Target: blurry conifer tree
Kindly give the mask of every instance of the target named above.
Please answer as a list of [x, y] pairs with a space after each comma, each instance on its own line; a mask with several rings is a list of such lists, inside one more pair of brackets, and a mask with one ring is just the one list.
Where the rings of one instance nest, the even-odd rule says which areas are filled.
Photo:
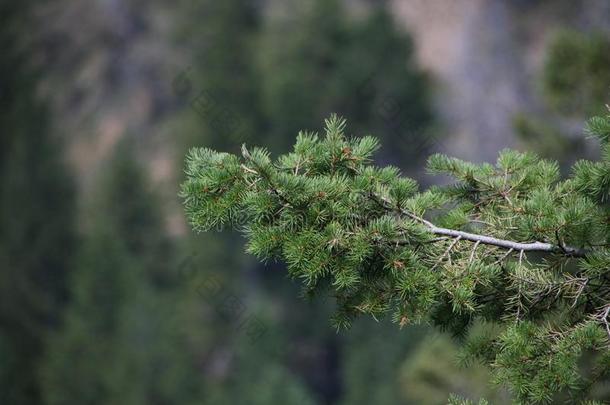
[[0, 99], [0, 231], [0, 356], [3, 360], [0, 366], [0, 403], [30, 404], [40, 402], [40, 387], [37, 378], [40, 360], [45, 351], [45, 337], [57, 322], [66, 294], [65, 282], [75, 246], [74, 229], [74, 213], [75, 203], [73, 182], [63, 162], [62, 140], [53, 135], [47, 104], [36, 94], [40, 73], [32, 67], [27, 43], [29, 26], [32, 22], [31, 1], [1, 3], [0, 8]]

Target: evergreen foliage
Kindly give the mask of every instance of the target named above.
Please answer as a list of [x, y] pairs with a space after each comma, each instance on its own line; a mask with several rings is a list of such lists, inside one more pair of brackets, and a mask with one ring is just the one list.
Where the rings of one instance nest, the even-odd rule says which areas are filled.
[[94, 404], [140, 404], [186, 403], [200, 395], [196, 369], [176, 320], [175, 312], [188, 311], [181, 303], [182, 294], [176, 288], [178, 280], [169, 273], [173, 252], [172, 246], [164, 232], [157, 197], [150, 190], [143, 171], [138, 165], [128, 143], [120, 143], [114, 157], [108, 162], [89, 212], [94, 220], [88, 225], [82, 248], [75, 263], [76, 270], [70, 281], [71, 300], [65, 311], [62, 327], [49, 338], [49, 350], [42, 372], [45, 404], [83, 403]]
[[[494, 382], [507, 385], [518, 399], [529, 402], [550, 402], [565, 394], [575, 401], [585, 399], [597, 383], [607, 381], [609, 371], [610, 308], [608, 211], [610, 152], [607, 136], [610, 126], [610, 115], [589, 120], [588, 132], [601, 139], [603, 152], [600, 162], [579, 161], [569, 179], [560, 180], [557, 164], [530, 153], [502, 150], [495, 165], [477, 165], [441, 155], [431, 156], [427, 165], [431, 173], [449, 175], [456, 181], [451, 185], [419, 191], [416, 181], [401, 176], [398, 168], [373, 166], [372, 156], [379, 146], [374, 137], [352, 138], [345, 135], [346, 121], [334, 115], [326, 121], [324, 136], [307, 132], [299, 133], [293, 151], [273, 161], [266, 149], [243, 146], [241, 156], [200, 148], [192, 149], [187, 158], [187, 178], [181, 192], [188, 218], [196, 231], [204, 231], [227, 225], [241, 229], [248, 239], [247, 251], [263, 260], [281, 260], [287, 264], [290, 276], [301, 280], [306, 293], [327, 292], [335, 298], [338, 308], [333, 320], [337, 327], [348, 327], [360, 313], [379, 318], [387, 315], [402, 326], [427, 320], [462, 337], [476, 319], [496, 326], [489, 333], [467, 341], [465, 358], [484, 362], [492, 368]], [[591, 360], [589, 369], [580, 369], [579, 362], [586, 355]]]
[[[483, 398], [494, 405], [511, 404], [510, 397], [506, 391], [499, 389], [491, 383], [491, 375], [490, 370], [481, 364], [470, 363], [466, 365], [460, 363], [459, 346], [447, 334], [439, 333], [431, 333], [415, 348], [413, 353], [404, 364], [399, 373], [400, 387], [405, 397], [417, 404], [447, 404], [447, 399], [451, 394], [463, 396], [471, 400], [479, 400]], [[475, 326], [471, 332], [478, 333], [482, 328]]]
[[415, 64], [413, 43], [410, 36], [401, 31], [385, 7], [379, 6], [360, 18], [350, 18], [347, 8], [339, 0], [316, 0], [294, 6], [304, 8], [304, 14], [269, 22], [263, 31], [259, 55], [261, 82], [261, 104], [271, 138], [270, 151], [283, 152], [289, 149], [293, 135], [303, 128], [311, 128], [335, 110], [348, 119], [353, 130], [359, 133], [376, 133], [383, 142], [390, 142], [396, 147], [384, 152], [385, 157], [414, 166], [419, 157], [418, 149], [425, 150], [428, 144], [433, 118], [430, 95], [431, 82], [426, 74]]
[[51, 130], [53, 126], [47, 103], [37, 94], [40, 72], [34, 68], [26, 44], [32, 19], [31, 1], [17, 2], [1, 2], [0, 7], [0, 47], [2, 54], [0, 61], [0, 356], [0, 403], [23, 404], [37, 403], [40, 399], [39, 364], [45, 352], [45, 339], [48, 333], [57, 323], [66, 295], [65, 281], [69, 271], [72, 253], [75, 246], [74, 218], [75, 198], [73, 181], [63, 161], [62, 143]]
[[180, 25], [176, 34], [182, 45], [185, 41], [189, 46], [190, 61], [192, 65], [180, 74], [176, 79], [186, 85], [185, 94], [177, 94], [181, 97], [189, 97], [180, 101], [189, 103], [188, 115], [196, 121], [179, 117], [178, 126], [190, 126], [191, 130], [182, 133], [201, 135], [201, 131], [214, 135], [207, 138], [214, 147], [224, 148], [249, 141], [248, 137], [261, 132], [261, 118], [258, 106], [260, 99], [259, 93], [260, 81], [255, 61], [257, 38], [261, 16], [257, 2], [249, 0], [228, 0], [220, 2], [213, 0], [204, 0], [199, 2], [181, 1], [180, 12], [184, 14], [184, 23]]
[[[343, 393], [340, 405], [397, 404], [429, 404], [436, 403], [431, 396], [423, 399], [411, 394], [415, 391], [412, 386], [407, 386], [401, 374], [403, 363], [411, 364], [414, 357], [418, 358], [419, 349], [419, 341], [426, 337], [428, 328], [420, 327], [414, 327], [407, 330], [401, 330], [389, 321], [383, 322], [376, 322], [371, 318], [354, 323], [348, 334], [342, 337], [342, 366], [344, 370], [342, 383]], [[417, 372], [422, 371], [422, 379], [431, 380], [430, 375], [420, 368]], [[433, 362], [438, 362], [438, 356], [435, 356]], [[447, 395], [443, 395], [443, 401], [447, 400]], [[436, 381], [431, 382], [436, 386]]]
[[553, 37], [547, 50], [542, 70], [536, 79], [541, 85], [541, 92], [545, 113], [536, 115], [520, 114], [515, 118], [514, 124], [516, 132], [529, 149], [535, 151], [544, 157], [556, 159], [560, 162], [563, 168], [569, 167], [577, 156], [584, 156], [586, 143], [579, 132], [587, 116], [603, 113], [603, 109], [610, 93], [610, 41], [607, 36], [600, 33], [588, 34], [572, 30], [561, 30]]
[[608, 100], [610, 77], [610, 41], [607, 35], [600, 33], [588, 34], [572, 30], [566, 30], [558, 32], [549, 47], [544, 66], [542, 81], [546, 97], [552, 106], [565, 114], [599, 114], [600, 107]]

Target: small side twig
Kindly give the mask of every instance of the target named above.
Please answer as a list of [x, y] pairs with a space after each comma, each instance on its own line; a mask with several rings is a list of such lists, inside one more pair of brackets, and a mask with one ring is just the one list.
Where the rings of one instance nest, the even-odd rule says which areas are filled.
[[445, 256], [449, 255], [454, 246], [458, 243], [461, 238], [462, 237], [458, 236], [453, 241], [446, 250], [439, 258], [435, 264], [431, 269], [431, 271], [435, 270], [437, 266], [438, 267], [445, 257]]
[[474, 259], [475, 254], [476, 250], [480, 243], [480, 241], [476, 241], [476, 243], [474, 245], [469, 258], [469, 265], [471, 265]]
[[598, 316], [597, 317], [598, 320], [603, 323], [607, 332], [609, 340], [610, 338], [610, 323], [608, 320], [610, 313], [610, 304], [607, 304], [602, 310]]
[[491, 264], [493, 265], [498, 264], [505, 260], [514, 250], [513, 248], [510, 248], [505, 254], [493, 263]]

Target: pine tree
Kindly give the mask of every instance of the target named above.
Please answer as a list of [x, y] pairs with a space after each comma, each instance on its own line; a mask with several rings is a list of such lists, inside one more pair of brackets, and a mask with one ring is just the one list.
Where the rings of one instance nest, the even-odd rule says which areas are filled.
[[[560, 181], [557, 163], [529, 154], [504, 149], [495, 164], [474, 164], [441, 155], [432, 155], [427, 163], [430, 173], [450, 175], [455, 184], [419, 191], [416, 181], [401, 176], [395, 167], [380, 168], [371, 164], [371, 155], [379, 147], [375, 137], [351, 138], [345, 135], [346, 122], [335, 115], [326, 121], [324, 136], [300, 132], [293, 151], [273, 161], [264, 149], [243, 147], [241, 157], [204, 148], [192, 149], [187, 158], [187, 180], [181, 188], [187, 215], [195, 230], [201, 231], [224, 225], [239, 227], [247, 237], [247, 251], [263, 260], [277, 259], [286, 262], [290, 276], [301, 280], [306, 292], [329, 292], [337, 304], [334, 325], [347, 328], [358, 315], [388, 316], [401, 326], [426, 320], [464, 337], [475, 320], [493, 325], [488, 332], [465, 342], [465, 358], [490, 365], [495, 383], [506, 385], [519, 400], [530, 402], [551, 402], [566, 394], [574, 402], [593, 396], [595, 384], [607, 382], [610, 369], [610, 310], [608, 200], [610, 192], [610, 115], [590, 119], [586, 130], [603, 144], [600, 162], [578, 161], [570, 178]], [[585, 356], [590, 360], [588, 369], [579, 369], [579, 361]]]
[[[495, 405], [511, 404], [510, 397], [505, 390], [500, 390], [490, 382], [491, 378], [490, 370], [481, 364], [471, 363], [466, 365], [460, 363], [459, 349], [457, 344], [447, 334], [437, 333], [430, 333], [413, 351], [413, 355], [406, 360], [399, 372], [399, 385], [404, 396], [413, 403], [425, 405], [447, 404], [447, 398], [452, 394], [458, 394], [472, 400], [486, 399]], [[474, 326], [473, 333], [480, 332], [481, 328]]]
[[41, 358], [44, 354], [47, 334], [56, 325], [66, 296], [65, 281], [69, 271], [71, 258], [74, 247], [74, 186], [63, 160], [62, 142], [53, 132], [47, 103], [36, 93], [41, 74], [33, 65], [24, 43], [25, 35], [32, 22], [30, 1], [18, 2], [3, 2], [0, 6], [0, 47], [2, 54], [0, 61], [0, 339], [0, 403], [33, 404], [40, 402], [40, 388], [37, 375]]
[[86, 215], [91, 220], [87, 227], [82, 248], [78, 255], [70, 285], [72, 296], [64, 317], [62, 328], [52, 336], [42, 374], [44, 385], [45, 402], [51, 404], [81, 403], [96, 404], [155, 404], [196, 402], [201, 396], [196, 366], [185, 342], [185, 328], [176, 314], [187, 311], [178, 281], [172, 273], [173, 247], [163, 228], [161, 208], [132, 152], [133, 147], [127, 142], [122, 142], [117, 148], [115, 156], [108, 162]]
[[268, 121], [267, 127], [272, 136], [270, 148], [273, 152], [284, 152], [289, 148], [293, 134], [300, 129], [314, 126], [333, 111], [337, 111], [350, 120], [352, 128], [361, 133], [377, 133], [383, 141], [395, 145], [394, 150], [385, 152], [384, 156], [411, 166], [432, 143], [429, 138], [432, 121], [429, 78], [414, 63], [414, 50], [410, 36], [400, 31], [385, 8], [380, 5], [359, 18], [350, 18], [342, 2], [337, 0], [317, 0], [300, 5], [305, 11], [267, 23], [263, 32], [259, 55], [261, 80], [261, 105]]
[[[401, 376], [403, 363], [412, 363], [419, 352], [419, 345], [422, 338], [426, 337], [425, 329], [421, 327], [415, 327], [408, 330], [400, 330], [390, 322], [377, 322], [368, 319], [355, 323], [343, 340], [341, 344], [343, 376], [343, 393], [340, 405], [393, 404], [427, 403], [420, 401], [410, 402], [414, 397], [407, 395], [412, 389], [406, 387]], [[433, 359], [437, 362], [438, 358]]]
[[603, 107], [610, 93], [610, 38], [599, 33], [587, 34], [571, 30], [557, 32], [547, 48], [543, 68], [536, 79], [540, 83], [544, 114], [519, 114], [514, 121], [516, 132], [527, 148], [535, 151], [543, 157], [557, 159], [563, 168], [569, 168], [577, 156], [584, 156], [586, 143], [579, 131], [587, 116], [603, 113]]
[[197, 131], [186, 131], [199, 136], [203, 133], [208, 136], [208, 142], [216, 147], [230, 147], [249, 141], [251, 136], [261, 131], [260, 114], [257, 107], [259, 103], [259, 81], [255, 63], [256, 43], [260, 14], [256, 1], [248, 0], [229, 0], [223, 1], [205, 0], [200, 2], [183, 1], [181, 9], [181, 22], [176, 35], [181, 44], [188, 44], [188, 66], [182, 66], [174, 81], [174, 89], [181, 102], [188, 105], [186, 119], [179, 120], [178, 126], [189, 126]]
[[548, 48], [541, 78], [545, 97], [549, 104], [555, 109], [564, 114], [575, 116], [599, 114], [608, 98], [610, 78], [610, 41], [609, 36], [600, 32], [594, 33], [584, 33], [573, 30], [564, 30], [556, 34]]

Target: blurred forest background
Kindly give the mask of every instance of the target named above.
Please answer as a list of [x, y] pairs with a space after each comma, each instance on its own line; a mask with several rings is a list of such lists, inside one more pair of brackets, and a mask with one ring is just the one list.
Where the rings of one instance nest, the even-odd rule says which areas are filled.
[[505, 147], [534, 150], [565, 165], [596, 150], [580, 131], [585, 117], [601, 111], [610, 98], [610, 1], [364, 0], [148, 0], [20, 0], [0, 3], [0, 404], [442, 404], [451, 392], [475, 399], [483, 396], [495, 403], [510, 403], [509, 395], [488, 385], [489, 372], [481, 367], [460, 368], [456, 363], [457, 343], [448, 335], [424, 327], [402, 329], [386, 320], [360, 320], [351, 330], [338, 333], [330, 327], [332, 301], [302, 296], [297, 280], [290, 280], [279, 263], [260, 264], [244, 254], [240, 236], [228, 232], [194, 235], [184, 220], [177, 195], [185, 150], [196, 145], [236, 152], [242, 143], [264, 145], [275, 153], [287, 151], [299, 130], [318, 130], [331, 111], [345, 116], [353, 135], [374, 134], [383, 140], [377, 163], [398, 165], [405, 174], [429, 183], [421, 168], [427, 154], [437, 151], [476, 161], [495, 160], [496, 152]]

